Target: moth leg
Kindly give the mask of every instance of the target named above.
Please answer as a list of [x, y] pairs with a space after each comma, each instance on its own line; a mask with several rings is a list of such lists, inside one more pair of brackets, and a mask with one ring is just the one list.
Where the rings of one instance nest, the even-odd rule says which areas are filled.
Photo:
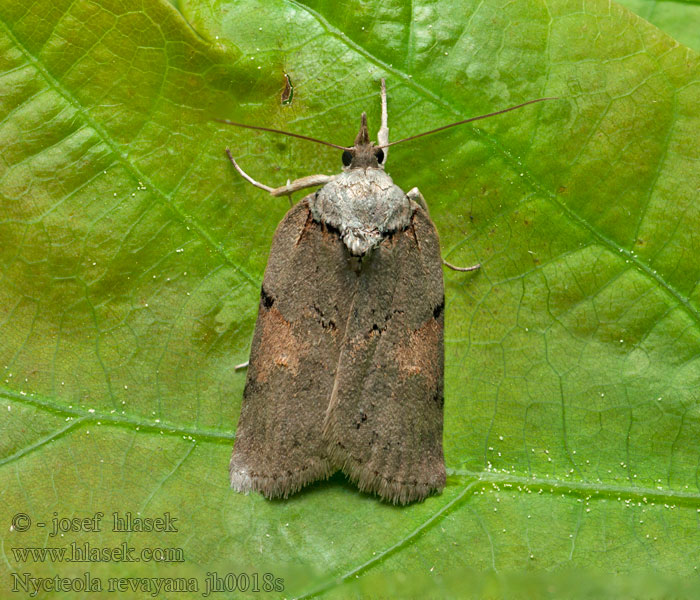
[[[377, 134], [377, 138], [378, 146], [386, 146], [389, 142], [388, 114], [387, 107], [387, 100], [385, 80], [383, 77], [381, 80], [381, 126]], [[388, 148], [383, 148], [384, 156], [382, 163], [382, 167], [386, 164], [388, 153]]]
[[442, 263], [447, 267], [453, 270], [461, 272], [468, 272], [475, 271], [481, 268], [481, 264], [480, 263], [467, 267], [459, 267], [452, 264], [443, 259], [442, 258]]
[[291, 196], [292, 193], [307, 188], [321, 186], [326, 184], [333, 180], [335, 176], [319, 174], [305, 177], [289, 182], [285, 185], [277, 188], [273, 188], [264, 184], [258, 182], [248, 175], [238, 164], [233, 157], [229, 148], [226, 148], [226, 153], [233, 166], [244, 179], [253, 185], [268, 192], [273, 196], [277, 197], [282, 196]]
[[235, 365], [234, 370], [237, 371], [248, 367], [249, 365], [249, 361], [245, 361], [245, 362]]
[[[428, 208], [424, 198], [416, 186], [407, 192], [407, 197], [421, 206], [429, 216]], [[442, 261], [443, 265], [455, 271], [466, 272], [474, 271], [480, 269], [481, 265], [478, 263], [468, 267], [459, 267], [448, 262], [443, 257]]]
[[406, 194], [409, 199], [416, 203], [423, 208], [429, 217], [429, 210], [424, 198], [418, 188], [415, 187], [410, 190]]

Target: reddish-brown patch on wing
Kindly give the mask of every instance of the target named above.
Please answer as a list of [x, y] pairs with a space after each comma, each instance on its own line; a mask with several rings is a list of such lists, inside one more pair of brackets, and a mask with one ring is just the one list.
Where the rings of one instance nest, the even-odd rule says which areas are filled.
[[261, 382], [266, 382], [272, 370], [276, 367], [283, 367], [289, 370], [292, 376], [297, 376], [299, 367], [300, 357], [306, 354], [309, 347], [308, 343], [299, 340], [294, 334], [290, 325], [276, 308], [273, 307], [265, 310], [264, 316], [261, 317], [258, 325], [261, 329], [261, 346], [268, 355], [268, 360], [260, 361], [260, 365], [256, 373], [256, 381]]
[[289, 211], [276, 230], [263, 281], [257, 322], [252, 342], [248, 372], [230, 467], [230, 482], [237, 491], [258, 491], [269, 497], [286, 497], [311, 482], [326, 477], [337, 469], [330, 459], [322, 435], [323, 421], [331, 392], [347, 316], [347, 294], [358, 277], [347, 266], [347, 252], [338, 235], [322, 232], [320, 225], [312, 219], [307, 197]]
[[394, 347], [394, 356], [399, 368], [399, 376], [403, 378], [414, 375], [422, 375], [428, 379], [431, 386], [435, 385], [435, 358], [441, 350], [440, 343], [440, 336], [442, 328], [435, 319], [431, 319], [422, 326], [410, 334], [404, 345], [398, 345]]

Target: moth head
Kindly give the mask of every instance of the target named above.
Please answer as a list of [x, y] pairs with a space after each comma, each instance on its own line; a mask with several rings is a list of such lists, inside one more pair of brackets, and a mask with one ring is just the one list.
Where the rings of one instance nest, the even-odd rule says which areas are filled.
[[356, 137], [353, 147], [343, 151], [342, 158], [343, 165], [346, 169], [365, 168], [380, 168], [384, 160], [384, 152], [381, 148], [377, 147], [370, 141], [366, 113], [362, 112], [360, 129]]

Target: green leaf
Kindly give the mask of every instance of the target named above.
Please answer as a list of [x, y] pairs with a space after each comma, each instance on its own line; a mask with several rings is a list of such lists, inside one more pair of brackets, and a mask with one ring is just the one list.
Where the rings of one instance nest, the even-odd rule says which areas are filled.
[[[465, 571], [532, 574], [527, 586], [548, 571], [602, 573], [597, 597], [639, 584], [638, 571], [686, 577], [700, 564], [698, 461], [700, 360], [698, 160], [698, 56], [626, 10], [607, 2], [400, 2], [242, 1], [234, 4], [117, 0], [11, 1], [0, 4], [0, 399], [0, 500], [4, 512], [2, 582], [9, 590], [23, 575], [81, 577], [87, 572], [109, 589], [109, 577], [194, 577], [200, 592], [179, 592], [177, 598], [201, 597], [208, 572], [257, 574], [261, 590], [266, 571], [284, 579], [284, 588], [265, 597], [373, 595], [457, 594]], [[272, 186], [300, 176], [340, 170], [339, 152], [306, 142], [222, 126], [219, 117], [298, 132], [344, 145], [353, 140], [363, 109], [377, 128], [379, 78], [388, 78], [391, 139], [546, 95], [560, 98], [390, 149], [388, 170], [404, 190], [419, 185], [440, 233], [445, 258], [456, 264], [483, 264], [476, 275], [447, 272], [445, 446], [449, 482], [443, 494], [405, 508], [386, 506], [337, 476], [280, 503], [234, 493], [228, 487], [227, 470], [246, 372], [233, 369], [247, 358], [266, 257], [274, 230], [288, 207], [236, 176], [222, 151], [228, 145], [251, 176]], [[71, 542], [99, 547], [180, 548], [184, 562], [74, 562], [20, 559], [14, 548], [70, 547]], [[114, 511], [147, 518], [171, 514], [178, 531], [114, 532], [110, 523]], [[69, 531], [51, 538], [51, 518], [90, 518], [104, 512], [100, 531]], [[32, 518], [29, 530], [9, 529], [17, 512]], [[292, 104], [281, 104], [286, 73], [295, 86]], [[610, 572], [632, 576], [622, 587], [607, 585]], [[502, 580], [487, 580], [472, 589], [488, 591]]]
[[659, 2], [655, 0], [619, 0], [620, 4], [652, 23], [671, 36], [696, 51], [700, 51], [700, 4], [697, 0], [669, 1]]

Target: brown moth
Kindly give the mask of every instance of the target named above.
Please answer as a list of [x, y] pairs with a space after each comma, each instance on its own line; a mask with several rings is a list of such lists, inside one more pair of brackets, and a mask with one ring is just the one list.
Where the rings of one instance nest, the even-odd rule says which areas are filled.
[[229, 124], [290, 135], [342, 149], [343, 172], [335, 176], [317, 175], [300, 179], [275, 189], [254, 181], [238, 165], [227, 148], [227, 155], [244, 179], [278, 197], [306, 188], [322, 186], [290, 209], [275, 232], [264, 277], [240, 416], [230, 466], [230, 485], [239, 492], [257, 491], [269, 498], [286, 498], [308, 484], [341, 470], [363, 491], [374, 493], [386, 501], [405, 505], [442, 491], [446, 478], [442, 444], [443, 416], [443, 357], [444, 301], [442, 264], [464, 271], [478, 269], [480, 265], [459, 269], [441, 259], [438, 235], [418, 188], [404, 193], [384, 170], [389, 146], [456, 125], [519, 108], [515, 107], [456, 123], [389, 144], [385, 88], [382, 79], [382, 123], [375, 146], [370, 140], [365, 113], [353, 147], [345, 147], [287, 132], [223, 121]]

